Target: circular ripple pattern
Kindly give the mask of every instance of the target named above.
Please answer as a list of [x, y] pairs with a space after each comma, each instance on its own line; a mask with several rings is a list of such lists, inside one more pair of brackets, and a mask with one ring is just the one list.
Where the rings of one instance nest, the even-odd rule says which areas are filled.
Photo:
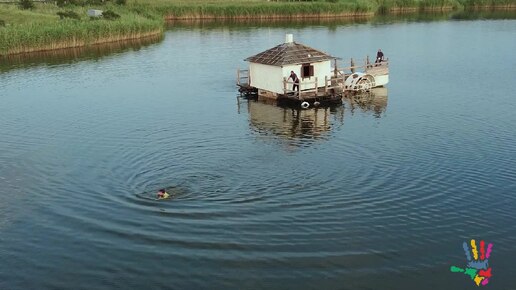
[[[345, 103], [342, 107], [298, 110], [235, 97], [232, 68], [240, 66], [239, 60], [282, 41], [286, 28], [226, 27], [178, 28], [168, 32], [163, 42], [96, 60], [90, 56], [73, 62], [7, 67], [1, 69], [0, 160], [0, 289], [14, 289], [107, 289], [178, 288], [206, 289], [462, 289], [467, 281], [448, 274], [449, 264], [463, 265], [461, 241], [472, 238], [494, 241], [493, 262], [500, 288], [513, 285], [515, 229], [516, 151], [514, 105], [509, 85], [492, 89], [481, 85], [483, 74], [476, 74], [466, 59], [429, 53], [432, 62], [415, 56], [404, 43], [407, 36], [429, 35], [456, 49], [494, 43], [501, 49], [492, 57], [474, 49], [468, 58], [486, 62], [486, 73], [498, 74], [499, 82], [509, 84], [514, 60], [506, 42], [515, 30], [504, 21], [483, 21], [480, 31], [475, 22], [396, 23], [374, 26], [303, 27], [295, 33], [300, 42], [316, 46], [334, 55], [348, 55], [380, 46], [371, 39], [388, 39], [392, 46], [384, 48], [393, 62], [388, 94], [366, 104]], [[456, 80], [443, 75], [442, 67], [449, 67], [453, 76], [467, 75], [470, 85], [457, 88]], [[170, 200], [155, 200], [154, 195], [162, 187], [174, 194]], [[354, 34], [357, 46], [353, 52], [340, 35]], [[430, 45], [429, 39], [413, 43], [421, 52]]]

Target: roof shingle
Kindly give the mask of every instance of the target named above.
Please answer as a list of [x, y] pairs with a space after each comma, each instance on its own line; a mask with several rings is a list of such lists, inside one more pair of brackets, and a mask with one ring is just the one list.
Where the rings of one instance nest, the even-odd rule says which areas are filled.
[[272, 48], [245, 59], [245, 61], [269, 65], [279, 66], [295, 64], [312, 63], [334, 59], [337, 58], [302, 44], [294, 42], [289, 43], [283, 43]]

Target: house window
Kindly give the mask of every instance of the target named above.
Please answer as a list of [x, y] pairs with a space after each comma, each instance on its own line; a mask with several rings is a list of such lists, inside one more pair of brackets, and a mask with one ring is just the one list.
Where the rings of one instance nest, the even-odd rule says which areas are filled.
[[302, 66], [301, 73], [301, 77], [304, 78], [308, 78], [314, 76], [314, 66], [309, 64], [303, 64]]

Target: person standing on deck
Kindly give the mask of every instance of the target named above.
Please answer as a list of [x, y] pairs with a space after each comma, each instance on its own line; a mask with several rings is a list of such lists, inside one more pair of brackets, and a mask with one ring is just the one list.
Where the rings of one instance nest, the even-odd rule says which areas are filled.
[[299, 92], [299, 80], [298, 76], [293, 72], [295, 71], [291, 71], [291, 73], [288, 79], [287, 80], [291, 79], [291, 77], [294, 83], [292, 89], [292, 91], [296, 91], [296, 87], [297, 89], [298, 94]]
[[383, 61], [384, 59], [384, 55], [382, 51], [381, 50], [380, 48], [377, 53], [376, 59], [375, 63], [379, 63]]

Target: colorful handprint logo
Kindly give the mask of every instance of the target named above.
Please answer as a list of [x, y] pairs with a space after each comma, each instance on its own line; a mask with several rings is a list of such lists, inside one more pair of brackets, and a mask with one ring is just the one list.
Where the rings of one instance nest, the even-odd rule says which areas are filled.
[[463, 242], [463, 248], [465, 252], [467, 263], [465, 268], [455, 267], [457, 266], [451, 266], [450, 269], [451, 272], [462, 273], [470, 277], [474, 282], [478, 286], [484, 286], [488, 284], [490, 279], [492, 275], [488, 260], [491, 254], [493, 244], [489, 243], [485, 248], [485, 243], [482, 239], [479, 244], [479, 249], [478, 251], [476, 242], [473, 238], [470, 243], [471, 247], [471, 254], [468, 244], [465, 242]]

